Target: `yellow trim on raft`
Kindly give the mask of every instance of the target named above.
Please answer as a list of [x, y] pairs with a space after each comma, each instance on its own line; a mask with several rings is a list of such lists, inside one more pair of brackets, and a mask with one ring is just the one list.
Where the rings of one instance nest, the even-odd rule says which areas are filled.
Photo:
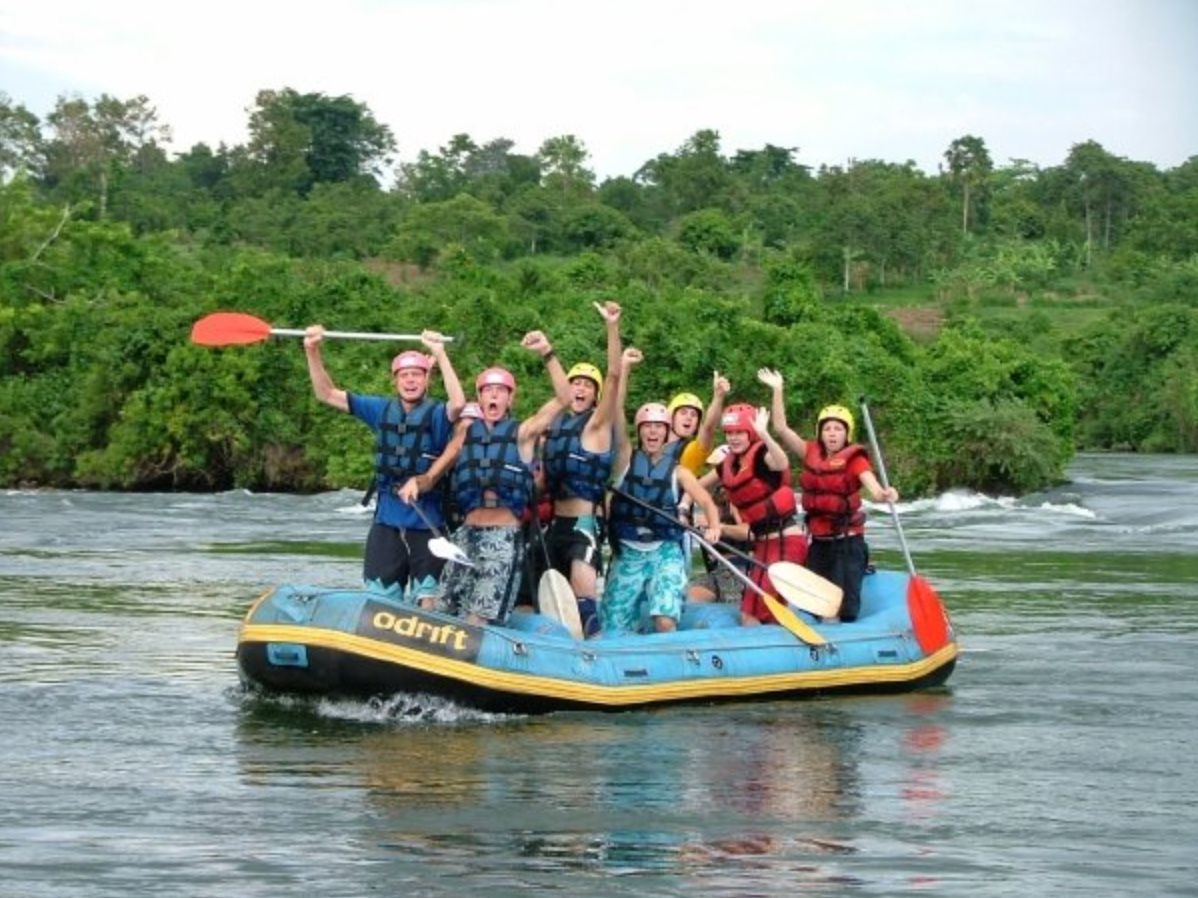
[[618, 705], [712, 697], [759, 695], [765, 693], [911, 681], [925, 676], [957, 657], [958, 647], [952, 641], [929, 657], [906, 664], [803, 671], [733, 678], [706, 678], [650, 684], [604, 685], [492, 669], [343, 632], [306, 626], [245, 624], [241, 627], [239, 643], [285, 642], [342, 651], [370, 659], [393, 663], [502, 692], [546, 697], [591, 704]]

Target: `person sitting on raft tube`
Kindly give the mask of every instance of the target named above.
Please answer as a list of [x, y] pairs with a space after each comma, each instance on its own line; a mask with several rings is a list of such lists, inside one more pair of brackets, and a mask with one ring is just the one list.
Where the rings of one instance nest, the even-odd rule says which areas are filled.
[[[797, 500], [791, 485], [790, 463], [783, 448], [768, 432], [769, 412], [744, 404], [735, 404], [726, 410], [721, 419], [728, 452], [715, 470], [731, 504], [737, 511], [739, 518], [749, 526], [753, 557], [763, 564], [750, 567], [749, 576], [766, 593], [777, 595], [765, 566], [784, 560], [802, 565], [807, 559], [807, 538], [797, 516]], [[774, 618], [759, 592], [746, 587], [741, 599], [741, 618], [743, 624], [775, 623]]]
[[[617, 428], [617, 488], [666, 514], [657, 514], [614, 493], [611, 501], [609, 526], [612, 537], [613, 559], [600, 608], [604, 632], [615, 634], [638, 630], [644, 610], [651, 618], [656, 632], [675, 631], [682, 612], [689, 571], [689, 560], [684, 553], [682, 525], [677, 524], [680, 490], [701, 506], [708, 522], [704, 535], [713, 542], [719, 539], [718, 511], [712, 498], [688, 469], [681, 467], [667, 447], [671, 419], [666, 405], [650, 402], [639, 407], [634, 420], [638, 444], [634, 452], [623, 424]], [[624, 365], [618, 389], [625, 394], [628, 370], [642, 358], [638, 350], [630, 349], [624, 353]], [[624, 407], [623, 394], [618, 407]]]
[[850, 410], [838, 404], [822, 408], [817, 417], [817, 439], [805, 440], [787, 426], [783, 398], [783, 378], [777, 370], [761, 369], [758, 373], [759, 380], [771, 388], [774, 428], [781, 442], [802, 459], [801, 499], [811, 540], [806, 567], [839, 586], [844, 590], [839, 619], [846, 622], [855, 621], [859, 615], [861, 586], [869, 561], [868, 547], [864, 538], [865, 514], [861, 506], [860, 492], [864, 487], [874, 502], [898, 502], [899, 495], [895, 487], [883, 488], [872, 470], [867, 449], [853, 442], [856, 421]]
[[584, 634], [591, 637], [599, 632], [597, 577], [601, 573], [602, 507], [614, 460], [613, 429], [618, 393], [614, 380], [619, 374], [622, 351], [619, 332], [620, 304], [610, 301], [594, 306], [605, 321], [607, 332], [607, 385], [596, 366], [578, 362], [567, 374], [571, 393], [570, 406], [555, 418], [544, 440], [542, 459], [546, 490], [552, 498], [553, 516], [545, 539], [551, 565], [568, 578], [577, 601]]
[[[533, 464], [537, 440], [570, 399], [565, 373], [545, 334], [534, 330], [523, 337], [522, 345], [542, 356], [556, 393], [532, 416], [519, 424], [509, 417], [517, 386], [513, 374], [501, 367], [486, 368], [476, 379], [477, 400], [483, 416], [466, 427], [460, 451], [453, 463], [450, 489], [464, 520], [451, 539], [471, 560], [474, 566], [452, 565], [444, 573], [437, 610], [458, 615], [474, 624], [506, 622], [519, 589], [525, 549], [520, 519], [533, 497]], [[440, 458], [435, 470], [428, 474], [432, 483], [450, 466]]]
[[[396, 395], [379, 396], [350, 393], [336, 386], [324, 367], [321, 351], [325, 330], [320, 324], [307, 327], [303, 342], [313, 392], [319, 401], [362, 420], [376, 435], [374, 486], [378, 497], [364, 552], [363, 581], [367, 589], [415, 603], [428, 604], [436, 590], [444, 561], [428, 551], [431, 531], [403, 494], [404, 487], [430, 468], [449, 443], [453, 424], [465, 402], [464, 392], [446, 353], [442, 334], [425, 330], [420, 339], [432, 356], [411, 349], [394, 357], [390, 366]], [[421, 498], [421, 509], [435, 526], [443, 526], [441, 494], [435, 490]], [[437, 363], [449, 402], [430, 399], [427, 394], [430, 368]]]

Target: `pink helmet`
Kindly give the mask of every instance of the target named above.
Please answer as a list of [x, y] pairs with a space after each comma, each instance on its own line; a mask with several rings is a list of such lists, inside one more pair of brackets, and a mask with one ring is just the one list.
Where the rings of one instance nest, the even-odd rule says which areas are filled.
[[476, 390], [480, 391], [487, 385], [498, 385], [506, 387], [514, 394], [516, 387], [516, 381], [513, 375], [504, 368], [495, 366], [486, 369], [476, 378]]
[[755, 425], [756, 411], [753, 406], [741, 403], [730, 406], [726, 409], [721, 419], [722, 430], [726, 433], [740, 431], [747, 432], [752, 440], [758, 438]]
[[427, 373], [432, 365], [430, 357], [418, 351], [408, 350], [394, 357], [391, 364], [391, 371], [393, 375], [403, 369], [410, 368], [419, 369]]
[[651, 423], [660, 423], [670, 426], [670, 415], [664, 403], [650, 402], [642, 405], [636, 412], [634, 422], [638, 431], [642, 424]]

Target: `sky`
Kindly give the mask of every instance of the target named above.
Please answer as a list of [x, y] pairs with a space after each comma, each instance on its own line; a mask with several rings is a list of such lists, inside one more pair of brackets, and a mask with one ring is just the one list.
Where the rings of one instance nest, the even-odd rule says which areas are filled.
[[598, 179], [630, 174], [661, 153], [674, 153], [699, 129], [718, 130], [724, 155], [771, 144], [797, 148], [795, 159], [806, 166], [844, 165], [852, 158], [914, 163], [933, 174], [952, 140], [969, 133], [983, 138], [997, 166], [1020, 158], [1041, 166], [1059, 165], [1073, 145], [1093, 138], [1113, 154], [1171, 169], [1198, 152], [1198, 0], [719, 0], [573, 0], [243, 0], [180, 4], [134, 0], [0, 0], [0, 91], [43, 119], [60, 95], [147, 97], [175, 136], [168, 149], [182, 153], [196, 143], [244, 144], [255, 95], [264, 88], [351, 96], [393, 131], [402, 162], [443, 146], [459, 132], [481, 144], [502, 136], [515, 141], [515, 152], [534, 153], [546, 138], [572, 133], [585, 144]]

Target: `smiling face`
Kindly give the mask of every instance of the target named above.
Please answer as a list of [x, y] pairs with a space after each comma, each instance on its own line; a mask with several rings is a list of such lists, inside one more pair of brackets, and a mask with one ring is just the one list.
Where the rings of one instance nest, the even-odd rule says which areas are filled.
[[482, 410], [484, 420], [491, 424], [497, 422], [506, 416], [510, 408], [512, 400], [512, 393], [506, 386], [499, 384], [486, 384], [478, 392], [478, 403]]
[[750, 435], [747, 431], [739, 430], [725, 431], [726, 442], [730, 452], [734, 454], [743, 454], [750, 446], [752, 441]]
[[847, 440], [847, 429], [844, 423], [834, 419], [828, 419], [823, 422], [820, 431], [820, 440], [826, 452], [832, 454], [845, 447]]
[[595, 383], [589, 377], [578, 376], [570, 380], [571, 396], [571, 410], [575, 413], [581, 413], [591, 408], [595, 405], [598, 391]]
[[394, 381], [397, 393], [401, 400], [406, 403], [413, 404], [419, 402], [425, 394], [427, 387], [428, 375], [425, 370], [413, 367], [399, 369], [394, 375]]
[[665, 447], [669, 434], [669, 429], [666, 424], [657, 422], [649, 422], [639, 425], [638, 436], [642, 450], [651, 456], [655, 456]]
[[693, 437], [696, 433], [700, 424], [701, 414], [698, 410], [690, 406], [682, 406], [675, 410], [672, 419], [672, 430], [681, 438]]

